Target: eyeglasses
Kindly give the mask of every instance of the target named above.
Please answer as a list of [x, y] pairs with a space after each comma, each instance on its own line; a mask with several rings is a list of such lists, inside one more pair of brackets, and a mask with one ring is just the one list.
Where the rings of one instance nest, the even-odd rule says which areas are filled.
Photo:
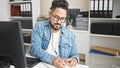
[[61, 17], [61, 18], [57, 15], [53, 15], [53, 12], [52, 15], [53, 16], [55, 21], [59, 21], [59, 19], [61, 23], [65, 22], [66, 17], [65, 19], [65, 17]]

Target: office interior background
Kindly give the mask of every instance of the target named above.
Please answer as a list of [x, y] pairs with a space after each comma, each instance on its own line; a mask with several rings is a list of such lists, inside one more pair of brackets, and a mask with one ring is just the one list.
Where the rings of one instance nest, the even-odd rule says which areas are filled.
[[[80, 55], [80, 63], [83, 64], [87, 65], [91, 68], [120, 68], [120, 0], [67, 0], [69, 3], [69, 14], [72, 20], [73, 20], [71, 25], [70, 22], [72, 21], [66, 21], [66, 22], [65, 26], [69, 28], [69, 29], [74, 32], [76, 36], [76, 40], [78, 51]], [[22, 25], [23, 36], [24, 40], [25, 50], [26, 56], [32, 57], [29, 53], [29, 49], [31, 45], [30, 42], [31, 38], [31, 33], [34, 26], [37, 21], [46, 20], [48, 19], [48, 12], [51, 5], [52, 0], [0, 0], [0, 4], [1, 8], [0, 13], [0, 21], [20, 21]], [[67, 26], [72, 26], [70, 28]]]

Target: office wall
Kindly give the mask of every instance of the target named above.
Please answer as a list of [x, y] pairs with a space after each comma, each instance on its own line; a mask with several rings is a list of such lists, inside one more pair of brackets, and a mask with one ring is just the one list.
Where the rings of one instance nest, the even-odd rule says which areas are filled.
[[39, 17], [40, 13], [40, 8], [39, 10], [40, 6], [40, 1], [42, 0], [31, 0], [32, 2], [32, 15], [33, 27], [34, 27], [38, 17]]
[[9, 21], [9, 14], [8, 11], [9, 13], [8, 6], [8, 1], [6, 0], [0, 0], [0, 21]]
[[[88, 11], [89, 10], [88, 6], [89, 8], [89, 0], [67, 0], [69, 3], [69, 8], [80, 8], [82, 12], [83, 11]], [[48, 14], [49, 9], [51, 5], [52, 0], [41, 0], [40, 6], [41, 8], [41, 15], [43, 16], [47, 16]]]
[[120, 15], [120, 0], [114, 0], [113, 5], [113, 18], [117, 17], [116, 16], [116, 15]]

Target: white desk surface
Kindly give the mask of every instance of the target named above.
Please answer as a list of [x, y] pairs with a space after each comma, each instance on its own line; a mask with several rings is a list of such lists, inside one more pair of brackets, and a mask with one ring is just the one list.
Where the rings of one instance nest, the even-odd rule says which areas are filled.
[[[39, 63], [35, 66], [32, 68], [57, 68], [55, 66], [42, 62]], [[89, 68], [89, 67], [85, 65], [78, 64], [74, 67], [72, 68]], [[69, 68], [67, 65], [66, 68]]]
[[[42, 62], [39, 63], [33, 67], [31, 68], [57, 68], [55, 66]], [[71, 67], [74, 68], [90, 68], [86, 65], [77, 64], [75, 67]], [[11, 65], [10, 68], [15, 68], [15, 67]], [[69, 68], [67, 65], [66, 68]]]

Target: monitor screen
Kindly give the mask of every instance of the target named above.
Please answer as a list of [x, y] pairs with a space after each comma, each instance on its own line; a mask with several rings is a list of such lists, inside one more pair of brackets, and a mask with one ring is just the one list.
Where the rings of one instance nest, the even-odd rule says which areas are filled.
[[70, 19], [74, 19], [73, 20], [72, 26], [75, 27], [76, 25], [76, 18], [80, 12], [80, 9], [78, 8], [74, 8], [76, 9], [68, 9], [68, 14], [70, 15]]
[[25, 68], [27, 65], [25, 55], [24, 47], [23, 42], [23, 38], [21, 28], [21, 23], [19, 22], [14, 22], [4, 21], [0, 21], [0, 57], [3, 57], [3, 59], [0, 59], [0, 61], [4, 61], [9, 62], [5, 60], [7, 59], [4, 59], [4, 57], [8, 57], [11, 58], [12, 61], [14, 66], [16, 67], [14, 68]]

